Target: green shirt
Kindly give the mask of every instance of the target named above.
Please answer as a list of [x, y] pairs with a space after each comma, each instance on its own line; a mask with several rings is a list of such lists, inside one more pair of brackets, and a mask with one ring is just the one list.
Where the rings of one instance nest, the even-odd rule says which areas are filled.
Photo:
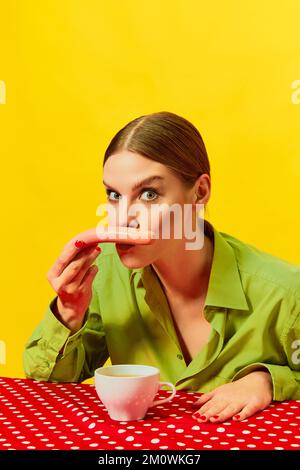
[[151, 265], [136, 269], [128, 269], [121, 262], [114, 243], [100, 243], [102, 250], [96, 261], [99, 270], [93, 282], [93, 296], [85, 317], [83, 327], [74, 334], [57, 319], [51, 310], [56, 297], [50, 303], [42, 320], [26, 343], [24, 353], [24, 370], [28, 378], [57, 382], [80, 382], [93, 376], [95, 368], [102, 366], [109, 357], [112, 364], [122, 363], [152, 365], [160, 368], [161, 380], [173, 382], [178, 390], [183, 389], [200, 392], [207, 392], [222, 384], [235, 380], [258, 368], [267, 368], [273, 378], [273, 400], [300, 399], [300, 267], [264, 252], [225, 233], [219, 232], [213, 226], [214, 252], [204, 312], [205, 317], [212, 327], [208, 342], [198, 353], [190, 363], [186, 365], [172, 319], [168, 302], [156, 273]]

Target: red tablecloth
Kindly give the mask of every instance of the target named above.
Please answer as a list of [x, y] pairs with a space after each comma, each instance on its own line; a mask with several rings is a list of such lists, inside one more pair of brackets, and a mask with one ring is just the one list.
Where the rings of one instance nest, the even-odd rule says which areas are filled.
[[[24, 449], [51, 450], [108, 450], [141, 450], [152, 449], [161, 450], [254, 449], [277, 449], [300, 450], [300, 401], [275, 402], [263, 411], [241, 422], [228, 421], [220, 424], [198, 424], [191, 416], [194, 411], [190, 405], [201, 395], [190, 392], [178, 391], [173, 401], [150, 409], [143, 420], [128, 422], [118, 422], [110, 419], [105, 408], [98, 398], [94, 386], [87, 384], [57, 384], [26, 379], [0, 378], [0, 450]], [[164, 398], [168, 392], [160, 391], [157, 397]]]

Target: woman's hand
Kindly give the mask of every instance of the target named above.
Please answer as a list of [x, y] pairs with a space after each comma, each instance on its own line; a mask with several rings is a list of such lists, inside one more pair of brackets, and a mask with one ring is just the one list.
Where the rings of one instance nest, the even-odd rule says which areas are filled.
[[92, 296], [92, 283], [98, 271], [97, 265], [91, 266], [101, 251], [101, 247], [93, 246], [88, 247], [79, 245], [76, 246], [73, 241], [67, 243], [63, 249], [61, 254], [47, 273], [47, 279], [57, 294], [58, 295], [54, 313], [61, 322], [71, 330], [72, 335], [81, 328], [84, 319], [85, 313], [90, 303]]
[[270, 374], [266, 369], [252, 372], [240, 379], [220, 386], [211, 392], [203, 394], [192, 406], [199, 408], [192, 416], [196, 420], [201, 423], [211, 421], [212, 423], [225, 421], [232, 418], [238, 422], [249, 417], [258, 411], [262, 410], [268, 406], [272, 401], [273, 393], [272, 379]]

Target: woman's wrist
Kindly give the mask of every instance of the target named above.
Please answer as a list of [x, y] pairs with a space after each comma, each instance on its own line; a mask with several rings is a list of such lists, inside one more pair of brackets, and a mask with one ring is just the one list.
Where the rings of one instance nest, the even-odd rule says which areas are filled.
[[75, 333], [82, 327], [83, 323], [84, 317], [79, 319], [74, 310], [65, 308], [62, 304], [59, 297], [57, 297], [56, 300], [53, 305], [53, 313], [60, 322], [70, 330], [71, 330], [71, 335]]

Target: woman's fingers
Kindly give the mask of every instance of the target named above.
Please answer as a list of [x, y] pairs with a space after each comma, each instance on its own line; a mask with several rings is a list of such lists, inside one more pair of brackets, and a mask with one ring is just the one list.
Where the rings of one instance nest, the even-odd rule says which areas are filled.
[[94, 245], [103, 242], [117, 242], [123, 244], [127, 243], [130, 244], [147, 244], [152, 243], [155, 237], [155, 233], [147, 230], [138, 229], [131, 227], [113, 227], [115, 226], [108, 227], [98, 226], [100, 227], [89, 229], [80, 233], [75, 237], [72, 238], [69, 243], [72, 245], [77, 246], [77, 248], [83, 248], [89, 245]]
[[66, 267], [70, 262], [81, 250], [96, 246], [97, 245], [102, 242], [118, 242], [122, 244], [149, 244], [153, 242], [155, 237], [155, 232], [147, 231], [130, 227], [101, 227], [89, 229], [72, 238], [64, 247], [60, 255], [50, 269], [47, 275], [49, 281], [56, 277], [60, 276]]
[[204, 404], [194, 413], [197, 416], [201, 416], [203, 420], [204, 418], [208, 419], [212, 416], [217, 414], [220, 410], [224, 409], [227, 404], [227, 401], [223, 399], [217, 398], [219, 397], [215, 397], [210, 400], [209, 400]]
[[95, 277], [98, 272], [98, 267], [95, 265], [91, 265], [93, 266], [90, 266], [84, 275], [82, 279], [81, 286], [90, 287]]
[[214, 393], [212, 392], [208, 392], [210, 393], [205, 393], [198, 398], [197, 401], [192, 404], [192, 408], [198, 408], [209, 400], [214, 396]]
[[222, 399], [216, 397], [206, 403], [197, 411], [193, 414], [193, 418], [202, 423], [209, 421], [214, 422], [221, 422], [225, 421], [240, 412], [243, 408], [243, 404], [239, 403], [229, 403], [228, 400]]
[[[97, 256], [101, 253], [101, 249], [98, 247], [94, 248], [90, 256], [86, 258], [86, 259], [83, 263], [78, 271], [78, 273], [72, 280], [71, 285], [74, 285], [76, 289], [77, 288], [84, 282], [83, 280], [90, 266], [97, 258]], [[96, 255], [95, 253], [94, 255], [95, 251], [96, 249]]]
[[218, 410], [209, 410], [209, 413], [206, 413], [207, 419], [211, 421], [212, 422], [223, 422], [233, 417], [236, 413], [240, 412], [240, 411], [242, 407], [241, 405], [234, 404], [230, 404]]
[[54, 287], [59, 293], [59, 289], [64, 286], [70, 286], [71, 283], [74, 284], [75, 288], [80, 284], [87, 270], [89, 265], [93, 263], [101, 251], [99, 247], [91, 247], [84, 250], [78, 254], [74, 260], [70, 262], [64, 270], [61, 275], [56, 278]]
[[251, 416], [258, 411], [262, 410], [260, 409], [262, 408], [256, 405], [258, 404], [253, 403], [249, 403], [241, 409], [237, 414], [235, 413], [234, 412], [233, 420], [236, 421], [241, 421]]
[[60, 276], [73, 259], [77, 258], [82, 255], [84, 256], [88, 253], [92, 252], [95, 248], [95, 246], [88, 247], [83, 250], [81, 250], [74, 245], [69, 242], [64, 246], [60, 256], [56, 260], [48, 272], [47, 276], [49, 281], [56, 278]]

